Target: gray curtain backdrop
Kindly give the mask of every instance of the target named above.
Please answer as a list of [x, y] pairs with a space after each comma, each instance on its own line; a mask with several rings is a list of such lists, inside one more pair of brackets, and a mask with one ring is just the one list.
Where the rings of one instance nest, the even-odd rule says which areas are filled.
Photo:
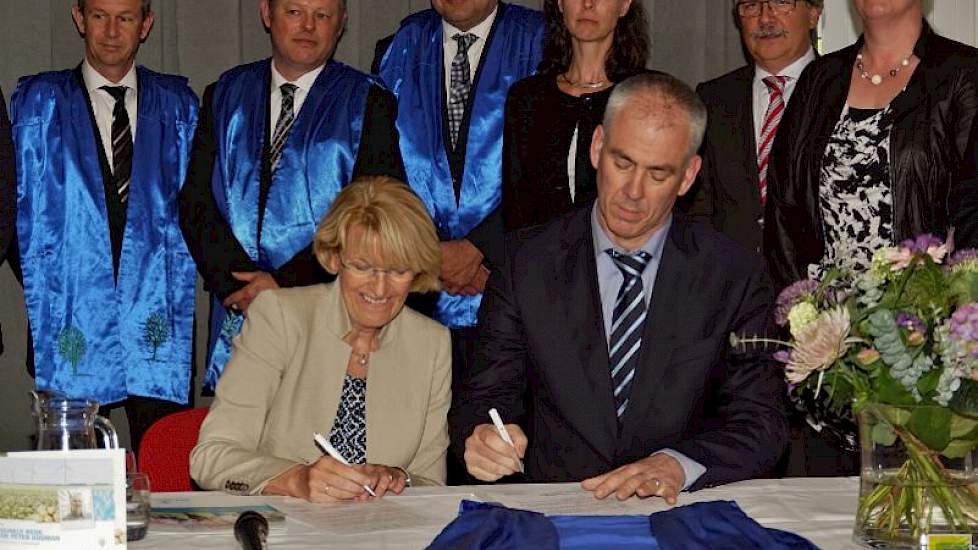
[[[140, 50], [138, 62], [156, 70], [186, 75], [198, 94], [223, 71], [235, 65], [269, 56], [269, 41], [258, 16], [258, 0], [155, 0], [156, 23], [153, 31]], [[692, 84], [723, 73], [743, 63], [737, 32], [732, 23], [729, 0], [642, 0], [649, 11], [652, 40], [650, 67], [671, 72]], [[19, 76], [76, 66], [83, 56], [83, 45], [69, 16], [73, 0], [0, 0], [0, 82], [8, 103]], [[6, 350], [0, 358], [0, 451], [28, 449], [34, 429], [28, 393], [33, 385], [25, 370], [26, 322], [22, 291], [7, 266], [0, 268], [0, 317]], [[373, 57], [375, 41], [395, 31], [401, 18], [429, 6], [429, 0], [349, 0], [350, 22], [337, 53], [337, 58], [361, 69], [368, 69]], [[198, 384], [205, 355], [207, 297], [201, 290], [198, 301]], [[112, 417], [125, 442], [129, 439], [123, 414]], [[542, 0], [510, 0], [530, 7], [541, 7]], [[197, 398], [197, 406], [206, 405], [209, 400]]]

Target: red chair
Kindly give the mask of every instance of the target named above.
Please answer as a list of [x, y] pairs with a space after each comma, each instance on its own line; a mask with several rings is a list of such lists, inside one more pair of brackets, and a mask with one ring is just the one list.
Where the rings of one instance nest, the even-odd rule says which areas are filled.
[[138, 457], [139, 470], [147, 474], [150, 480], [150, 487], [153, 492], [178, 492], [195, 490], [190, 475], [190, 453], [197, 442], [200, 427], [209, 409], [202, 407], [170, 414], [154, 422], [145, 433], [140, 445]]

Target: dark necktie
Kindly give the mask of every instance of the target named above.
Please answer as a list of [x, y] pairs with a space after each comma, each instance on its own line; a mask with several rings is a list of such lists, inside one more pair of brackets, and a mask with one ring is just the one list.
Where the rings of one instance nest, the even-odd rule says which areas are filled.
[[290, 130], [295, 120], [294, 109], [294, 102], [295, 92], [299, 87], [289, 83], [285, 83], [280, 86], [280, 90], [282, 95], [281, 105], [281, 109], [272, 140], [270, 154], [272, 171], [274, 171], [281, 156], [282, 151]]
[[612, 370], [611, 375], [617, 415], [620, 424], [623, 415], [628, 406], [630, 386], [636, 370], [641, 342], [642, 332], [647, 310], [641, 275], [652, 256], [643, 250], [632, 254], [623, 254], [608, 248], [605, 252], [610, 255], [621, 272], [624, 279], [618, 294], [613, 312], [611, 334], [609, 340], [609, 364]]
[[467, 52], [473, 43], [479, 38], [475, 35], [470, 33], [457, 33], [451, 37], [457, 42], [458, 49], [451, 66], [450, 91], [448, 106], [449, 125], [451, 141], [453, 150], [457, 144], [459, 130], [465, 113], [465, 108], [469, 97], [471, 85], [471, 70]]
[[133, 142], [129, 117], [125, 106], [126, 86], [102, 86], [101, 88], [110, 94], [115, 102], [113, 110], [113, 120], [111, 128], [112, 152], [112, 176], [114, 185], [117, 191], [120, 202], [126, 205], [128, 194], [132, 168]]
[[766, 77], [762, 80], [769, 90], [769, 104], [762, 127], [757, 155], [759, 179], [759, 188], [762, 205], [766, 203], [767, 187], [767, 177], [771, 148], [786, 106], [784, 99], [784, 89], [789, 77], [779, 76]]

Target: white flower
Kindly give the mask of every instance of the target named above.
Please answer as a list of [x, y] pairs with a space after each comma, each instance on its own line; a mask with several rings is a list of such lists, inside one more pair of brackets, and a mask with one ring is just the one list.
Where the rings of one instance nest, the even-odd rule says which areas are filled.
[[786, 379], [793, 384], [801, 383], [816, 371], [823, 371], [831, 366], [840, 357], [844, 355], [855, 340], [849, 340], [850, 319], [848, 310], [842, 306], [823, 312], [813, 321], [800, 330], [796, 336], [789, 362], [786, 368]]

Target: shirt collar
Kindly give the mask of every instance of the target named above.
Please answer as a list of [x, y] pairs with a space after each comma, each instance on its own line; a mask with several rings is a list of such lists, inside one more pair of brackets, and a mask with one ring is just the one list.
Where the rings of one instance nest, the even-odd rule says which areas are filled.
[[87, 89], [90, 95], [103, 86], [109, 86], [113, 87], [120, 86], [125, 86], [132, 89], [133, 91], [137, 91], [137, 80], [135, 63], [119, 82], [113, 82], [107, 79], [92, 66], [86, 58], [82, 64], [82, 74]]
[[443, 44], [454, 42], [452, 37], [458, 33], [468, 33], [476, 35], [484, 44], [487, 39], [499, 9], [497, 4], [496, 8], [480, 23], [467, 31], [463, 31], [455, 27], [443, 19]]
[[608, 257], [605, 250], [612, 249], [624, 253], [631, 253], [641, 250], [647, 252], [655, 262], [661, 257], [666, 237], [674, 219], [670, 212], [668, 220], [640, 247], [636, 250], [627, 251], [615, 244], [606, 233], [599, 220], [598, 204], [596, 201], [592, 208], [591, 219], [591, 228], [595, 257], [599, 259], [603, 256]]
[[[780, 71], [779, 75], [788, 77], [795, 81], [801, 76], [801, 74], [808, 64], [815, 59], [815, 52], [810, 46], [805, 54]], [[771, 74], [758, 65], [755, 65], [754, 85], [763, 84], [763, 79], [770, 76], [777, 76]]]
[[290, 81], [283, 76], [277, 69], [273, 60], [271, 64], [272, 82], [272, 90], [279, 89], [284, 83], [290, 83], [307, 93], [310, 91], [316, 80], [325, 67], [324, 64], [304, 74], [294, 81]]

